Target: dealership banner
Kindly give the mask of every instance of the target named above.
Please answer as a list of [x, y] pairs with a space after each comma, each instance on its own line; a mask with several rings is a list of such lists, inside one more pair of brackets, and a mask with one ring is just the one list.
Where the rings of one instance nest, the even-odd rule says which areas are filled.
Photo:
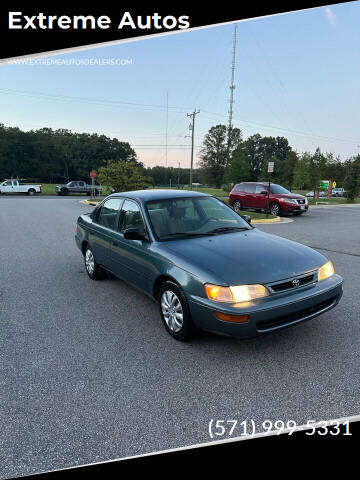
[[96, 45], [111, 42], [115, 42], [183, 31], [218, 24], [283, 13], [291, 11], [314, 8], [327, 5], [327, 2], [297, 1], [287, 5], [282, 2], [241, 2], [236, 4], [215, 6], [198, 9], [193, 5], [172, 5], [158, 7], [130, 8], [120, 3], [118, 7], [110, 6], [103, 2], [97, 6], [69, 7], [54, 3], [43, 6], [24, 4], [9, 2], [2, 2], [0, 8], [0, 29], [2, 36], [0, 59], [13, 58], [44, 53], [52, 53], [56, 51]]

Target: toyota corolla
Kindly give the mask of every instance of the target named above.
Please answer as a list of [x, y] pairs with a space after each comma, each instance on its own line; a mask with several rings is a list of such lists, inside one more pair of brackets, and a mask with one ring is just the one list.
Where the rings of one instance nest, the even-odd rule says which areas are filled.
[[290, 240], [262, 232], [252, 226], [249, 222], [220, 200], [206, 194], [179, 190], [142, 190], [111, 194], [90, 213], [78, 217], [75, 240], [84, 257], [85, 267], [89, 277], [94, 280], [103, 279], [110, 272], [140, 289], [159, 303], [161, 317], [168, 333], [178, 340], [188, 340], [196, 330], [206, 330], [242, 338], [253, 337], [294, 325], [313, 318], [335, 307], [342, 296], [342, 278], [335, 273], [332, 262], [315, 250]]

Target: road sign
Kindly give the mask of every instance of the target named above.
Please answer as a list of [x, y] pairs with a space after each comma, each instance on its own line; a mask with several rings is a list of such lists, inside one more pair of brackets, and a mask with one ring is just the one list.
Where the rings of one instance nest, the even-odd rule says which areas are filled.
[[274, 162], [268, 162], [268, 173], [273, 173], [274, 169]]
[[96, 170], [91, 170], [90, 173], [90, 177], [92, 178], [96, 178], [97, 174]]
[[335, 188], [336, 186], [336, 182], [335, 180], [332, 184], [332, 188]]

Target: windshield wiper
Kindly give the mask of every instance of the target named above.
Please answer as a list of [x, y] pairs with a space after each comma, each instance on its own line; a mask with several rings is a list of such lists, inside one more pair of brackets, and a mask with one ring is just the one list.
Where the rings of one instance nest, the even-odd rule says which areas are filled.
[[158, 238], [164, 238], [170, 236], [177, 236], [181, 235], [188, 236], [203, 236], [214, 235], [217, 233], [213, 232], [209, 232], [205, 233], [201, 232], [195, 233], [197, 232], [174, 232], [176, 233], [171, 233], [164, 235], [163, 235]]
[[225, 232], [238, 231], [245, 230], [249, 230], [252, 228], [244, 227], [220, 227], [218, 228], [217, 228], [208, 232], [209, 233], [213, 234]]

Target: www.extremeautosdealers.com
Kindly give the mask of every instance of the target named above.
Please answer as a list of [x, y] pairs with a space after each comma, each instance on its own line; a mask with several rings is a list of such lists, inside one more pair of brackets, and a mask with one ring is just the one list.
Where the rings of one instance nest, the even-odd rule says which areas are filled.
[[118, 66], [130, 66], [134, 63], [132, 58], [96, 58], [93, 57], [89, 58], [47, 58], [13, 59], [9, 59], [6, 64], [19, 65], [42, 66]]

